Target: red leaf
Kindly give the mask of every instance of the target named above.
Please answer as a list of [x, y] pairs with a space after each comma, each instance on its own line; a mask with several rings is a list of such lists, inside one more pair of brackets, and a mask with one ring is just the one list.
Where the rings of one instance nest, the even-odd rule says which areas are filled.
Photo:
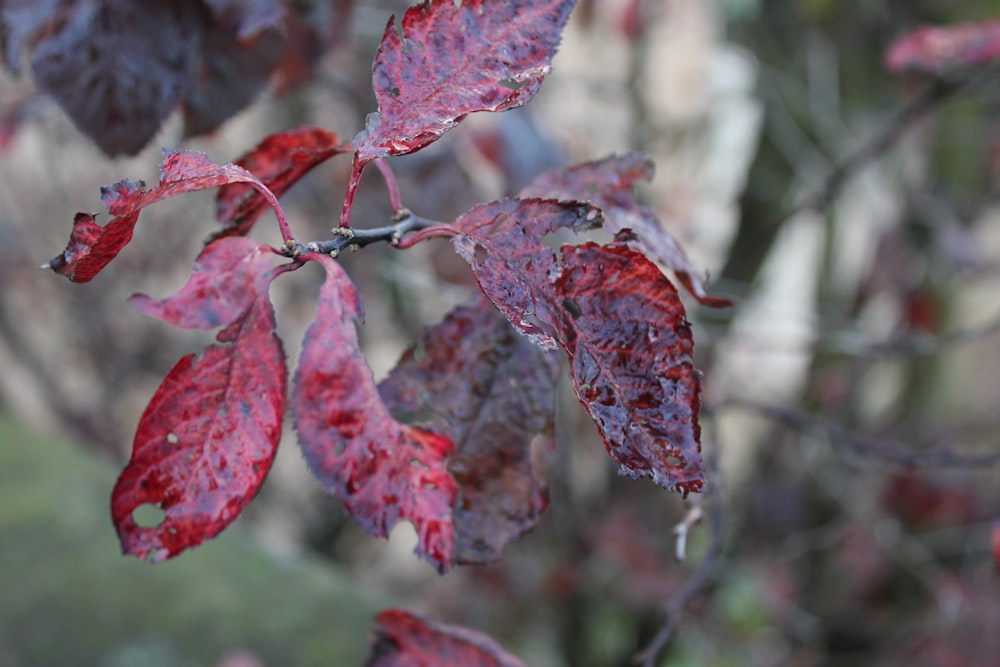
[[[119, 478], [112, 495], [112, 514], [124, 553], [157, 561], [167, 559], [216, 535], [234, 520], [259, 489], [273, 461], [281, 432], [286, 382], [285, 358], [280, 341], [274, 336], [274, 312], [266, 291], [260, 293], [243, 315], [232, 322], [198, 358], [191, 354], [181, 359], [164, 379], [139, 422], [130, 462]], [[152, 527], [139, 526], [132, 513], [143, 505], [155, 505], [166, 512], [161, 524]]]
[[517, 196], [524, 198], [536, 197], [588, 202], [602, 209], [606, 227], [613, 235], [630, 228], [637, 237], [628, 242], [635, 249], [674, 272], [681, 284], [704, 306], [723, 307], [734, 305], [730, 299], [712, 296], [707, 293], [705, 282], [673, 235], [666, 231], [652, 210], [637, 203], [632, 191], [636, 182], [651, 182], [654, 170], [653, 164], [646, 158], [635, 153], [575, 165], [568, 168], [553, 169], [540, 175]]
[[378, 614], [376, 618], [377, 624], [371, 655], [365, 667], [525, 667], [520, 660], [507, 652], [491, 638], [479, 632], [458, 626], [447, 625], [426, 621], [414, 613], [398, 609], [389, 609]]
[[455, 561], [461, 563], [489, 563], [500, 559], [504, 545], [534, 528], [547, 504], [547, 491], [532, 463], [532, 440], [551, 447], [555, 406], [555, 387], [559, 369], [554, 358], [518, 334], [489, 301], [483, 298], [474, 305], [452, 311], [441, 324], [428, 330], [419, 345], [406, 351], [395, 369], [378, 387], [383, 400], [396, 417], [423, 424], [451, 438], [458, 450], [447, 466], [459, 488], [453, 516], [455, 531]]
[[458, 488], [446, 469], [447, 458], [454, 453], [454, 445], [448, 437], [404, 425], [394, 420], [380, 398], [372, 374], [360, 351], [354, 321], [362, 315], [361, 300], [343, 269], [328, 255], [308, 254], [303, 259], [320, 262], [328, 274], [321, 291], [317, 317], [306, 333], [293, 385], [292, 410], [303, 453], [310, 468], [327, 490], [340, 498], [345, 508], [364, 529], [377, 537], [385, 537], [399, 519], [412, 521], [420, 537], [416, 552], [443, 571], [453, 562], [455, 545], [451, 514]]
[[192, 2], [159, 2], [137, 3], [132, 0], [71, 0], [56, 7], [46, 2], [30, 24], [19, 23], [18, 32], [8, 45], [8, 57], [22, 38], [34, 42], [31, 69], [38, 86], [50, 94], [81, 131], [89, 136], [109, 155], [135, 154], [152, 138], [185, 93], [190, 75], [196, 64], [196, 50], [191, 48], [192, 36], [198, 33], [198, 7]]
[[[271, 135], [260, 142], [258, 146], [235, 162], [253, 174], [261, 181], [278, 197], [282, 195], [315, 166], [336, 155], [352, 151], [351, 146], [341, 142], [337, 135], [316, 127], [303, 127]], [[215, 236], [243, 235], [249, 232], [255, 222], [267, 205], [266, 200], [252, 187], [241, 184], [232, 184], [221, 187], [216, 198], [216, 216], [224, 228]]]
[[46, 266], [76, 282], [86, 282], [94, 278], [121, 250], [130, 241], [141, 209], [171, 196], [232, 183], [254, 183], [260, 188], [267, 189], [256, 177], [240, 166], [231, 164], [216, 165], [203, 153], [180, 151], [166, 152], [160, 167], [160, 184], [150, 189], [141, 181], [135, 182], [124, 180], [101, 189], [102, 199], [113, 218], [103, 229], [95, 223], [93, 214], [77, 213], [69, 244], [64, 252], [49, 262]]
[[525, 104], [536, 94], [548, 69], [575, 0], [512, 0], [508, 2], [430, 0], [409, 8], [398, 26], [394, 16], [388, 24], [374, 62], [373, 84], [380, 111], [369, 115], [366, 129], [356, 136], [353, 144], [361, 161], [383, 156], [407, 154], [427, 146], [473, 111], [503, 111]]
[[268, 287], [271, 279], [271, 261], [274, 251], [269, 247], [241, 237], [221, 239], [207, 246], [195, 262], [192, 276], [178, 292], [169, 298], [158, 300], [143, 294], [132, 295], [130, 302], [138, 311], [179, 327], [197, 329], [209, 329], [228, 324], [241, 316]]
[[886, 55], [886, 66], [893, 72], [916, 70], [939, 75], [948, 74], [956, 70], [981, 67], [1000, 59], [1000, 20], [989, 20], [942, 27], [923, 27], [907, 33], [893, 43]]
[[482, 290], [517, 327], [543, 344], [556, 340], [570, 356], [576, 393], [596, 423], [609, 453], [630, 477], [649, 476], [658, 484], [685, 493], [700, 490], [703, 482], [699, 440], [700, 379], [692, 361], [693, 342], [685, 311], [674, 287], [645, 256], [627, 247], [625, 233], [609, 245], [564, 246], [559, 256], [542, 244], [542, 235], [562, 227], [581, 228], [600, 219], [584, 205], [535, 200], [510, 200], [479, 206], [457, 220], [453, 227], [463, 235], [455, 240], [456, 249], [471, 265]]

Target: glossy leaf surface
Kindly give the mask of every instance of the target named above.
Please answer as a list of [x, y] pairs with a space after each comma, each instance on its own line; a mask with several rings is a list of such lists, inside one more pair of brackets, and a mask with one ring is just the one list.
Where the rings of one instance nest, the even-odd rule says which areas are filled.
[[[254, 149], [234, 162], [255, 176], [279, 197], [316, 166], [336, 155], [352, 151], [351, 145], [342, 143], [336, 134], [314, 127], [303, 127], [270, 135], [258, 144]], [[242, 235], [247, 233], [268, 205], [266, 200], [253, 188], [244, 184], [234, 183], [220, 187], [216, 201], [216, 215], [223, 228], [217, 236]]]
[[470, 629], [428, 621], [411, 612], [398, 609], [390, 609], [380, 613], [376, 618], [377, 625], [371, 655], [365, 667], [525, 667], [521, 661], [506, 651], [490, 637]]
[[556, 383], [559, 369], [554, 357], [518, 334], [489, 301], [482, 297], [475, 305], [457, 309], [425, 333], [420, 344], [408, 350], [390, 375], [378, 387], [383, 400], [397, 418], [450, 436], [458, 449], [447, 465], [459, 488], [453, 515], [456, 545], [455, 560], [460, 563], [484, 563], [499, 560], [505, 545], [534, 527], [548, 503], [544, 472], [532, 463], [533, 450], [549, 450], [553, 445]]
[[[124, 553], [159, 562], [218, 534], [233, 521], [257, 492], [272, 464], [280, 436], [285, 403], [286, 367], [282, 346], [274, 334], [274, 312], [266, 292], [257, 294], [250, 307], [218, 334], [216, 343], [206, 348], [200, 356], [190, 355], [181, 359], [164, 379], [140, 420], [129, 463], [120, 476], [112, 494], [112, 515]], [[140, 525], [132, 513], [148, 504], [159, 508], [166, 514], [156, 526]]]
[[413, 152], [431, 143], [473, 111], [502, 111], [525, 104], [537, 93], [549, 67], [574, 0], [512, 0], [508, 2], [429, 0], [408, 9], [398, 24], [394, 16], [388, 24], [373, 65], [373, 84], [380, 111], [369, 115], [365, 129], [354, 139], [354, 146], [361, 160]]
[[353, 518], [369, 533], [385, 538], [398, 520], [409, 520], [416, 528], [419, 538], [417, 553], [444, 571], [454, 560], [454, 532], [451, 515], [457, 492], [457, 485], [445, 467], [455, 448], [449, 437], [399, 423], [394, 419], [380, 397], [371, 372], [359, 348], [354, 322], [363, 315], [360, 298], [343, 269], [328, 255], [309, 254], [302, 258], [320, 263], [328, 274], [321, 291], [317, 317], [307, 330], [293, 384], [292, 411], [302, 451], [311, 470], [329, 493], [336, 495]]
[[893, 71], [916, 70], [939, 75], [987, 65], [1000, 60], [1000, 20], [987, 20], [939, 27], [933, 26], [923, 27], [906, 34], [893, 43], [886, 56], [886, 66]]
[[651, 209], [639, 205], [633, 194], [635, 183], [652, 181], [654, 166], [648, 159], [635, 152], [548, 171], [540, 175], [518, 195], [523, 198], [535, 197], [588, 202], [602, 209], [606, 227], [613, 235], [630, 228], [636, 236], [630, 243], [636, 249], [673, 272], [684, 287], [702, 304], [714, 307], [725, 307], [733, 304], [732, 300], [709, 295], [704, 280], [674, 236], [665, 230], [656, 215]]
[[130, 302], [140, 312], [160, 319], [174, 326], [195, 329], [210, 329], [227, 324], [242, 315], [261, 294], [266, 292], [271, 279], [271, 263], [275, 253], [271, 248], [242, 237], [219, 239], [205, 248], [195, 263], [192, 275], [186, 284], [173, 296], [160, 300], [141, 294], [132, 295]]
[[559, 254], [542, 244], [542, 236], [561, 227], [580, 228], [601, 219], [583, 204], [533, 200], [509, 200], [477, 207], [455, 222], [457, 251], [469, 262], [484, 292], [517, 327], [543, 344], [554, 341], [569, 353], [576, 393], [595, 421], [611, 457], [621, 465], [622, 472], [633, 477], [649, 476], [658, 484], [684, 494], [702, 489], [703, 477], [699, 439], [700, 379], [692, 359], [694, 345], [684, 309], [675, 289], [654, 264], [626, 245], [635, 239], [623, 233], [610, 245], [563, 246]]
[[175, 195], [219, 186], [230, 183], [252, 183], [261, 188], [266, 188], [256, 177], [242, 167], [232, 164], [216, 165], [203, 152], [166, 152], [160, 167], [160, 184], [150, 188], [141, 181], [123, 181], [101, 188], [102, 200], [113, 217], [105, 227], [98, 226], [93, 215], [79, 212], [75, 219], [70, 241], [65, 251], [48, 263], [48, 267], [76, 282], [86, 282], [94, 278], [121, 250], [131, 239], [140, 211], [145, 207]]

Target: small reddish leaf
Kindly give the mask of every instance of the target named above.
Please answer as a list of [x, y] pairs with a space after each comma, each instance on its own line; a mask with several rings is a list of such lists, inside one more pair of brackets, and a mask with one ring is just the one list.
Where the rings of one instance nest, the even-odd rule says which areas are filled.
[[637, 182], [649, 182], [653, 176], [654, 166], [648, 159], [634, 152], [623, 156], [614, 156], [601, 160], [582, 163], [567, 168], [553, 169], [540, 175], [517, 196], [524, 198], [536, 197], [588, 202], [602, 209], [606, 227], [613, 235], [630, 228], [637, 237], [629, 241], [632, 247], [672, 271], [684, 287], [702, 304], [711, 307], [724, 307], [734, 305], [730, 299], [708, 295], [704, 280], [673, 235], [666, 231], [652, 209], [638, 205], [632, 191]]
[[559, 256], [542, 243], [542, 236], [561, 227], [578, 229], [599, 220], [585, 204], [532, 200], [509, 200], [477, 207], [454, 223], [453, 228], [462, 235], [455, 239], [456, 250], [470, 263], [483, 291], [515, 325], [543, 345], [555, 341], [569, 353], [576, 393], [598, 426], [606, 447], [625, 475], [650, 477], [658, 484], [684, 494], [701, 489], [703, 478], [699, 439], [700, 379], [692, 361], [693, 341], [684, 308], [673, 286], [652, 262], [626, 245], [629, 236], [621, 233], [611, 245], [564, 246]]
[[103, 228], [96, 224], [92, 214], [77, 213], [69, 244], [64, 252], [49, 262], [46, 266], [76, 282], [86, 282], [94, 278], [130, 241], [141, 209], [171, 196], [232, 183], [251, 183], [262, 189], [267, 189], [252, 173], [234, 164], [216, 165], [203, 153], [182, 151], [174, 152], [167, 151], [160, 166], [160, 184], [150, 189], [141, 181], [123, 181], [101, 188], [102, 200], [114, 218]]
[[32, 30], [22, 28], [19, 37], [35, 32], [31, 68], [38, 86], [50, 94], [81, 131], [90, 137], [109, 155], [135, 154], [156, 134], [162, 123], [181, 100], [196, 62], [196, 53], [191, 47], [191, 36], [198, 33], [197, 6], [191, 2], [135, 2], [131, 0], [74, 0], [63, 3]]
[[366, 667], [525, 667], [520, 660], [506, 651], [490, 637], [467, 628], [428, 621], [411, 612], [398, 609], [389, 609], [378, 614], [373, 646]]
[[197, 329], [210, 329], [228, 324], [243, 314], [268, 287], [271, 279], [271, 260], [275, 250], [242, 237], [219, 239], [206, 247], [195, 262], [193, 274], [186, 284], [173, 296], [160, 300], [141, 294], [134, 294], [129, 301], [139, 311], [178, 327]]
[[369, 533], [384, 538], [399, 519], [411, 521], [420, 537], [416, 552], [444, 571], [454, 560], [454, 534], [451, 514], [458, 488], [446, 469], [447, 458], [454, 453], [454, 443], [445, 436], [401, 424], [393, 418], [379, 396], [372, 374], [360, 351], [354, 321], [363, 314], [360, 298], [343, 269], [328, 255], [308, 254], [301, 258], [321, 263], [328, 274], [321, 291], [317, 317], [306, 333], [293, 384], [292, 411], [302, 451], [312, 471], [327, 490], [340, 498], [346, 510]]
[[886, 65], [890, 71], [919, 71], [939, 75], [946, 75], [956, 71], [984, 66], [1000, 59], [1000, 20], [990, 20], [939, 27], [927, 26], [912, 31], [895, 40], [885, 56]]
[[[353, 150], [350, 145], [342, 143], [337, 135], [317, 127], [303, 127], [270, 135], [262, 141], [251, 151], [234, 162], [253, 174], [277, 196], [281, 196], [309, 171], [329, 158]], [[266, 200], [250, 186], [235, 183], [221, 187], [216, 198], [216, 216], [224, 228], [215, 236], [243, 235], [249, 232], [255, 222], [267, 205]]]
[[[259, 489], [273, 461], [280, 435], [285, 401], [286, 365], [281, 343], [274, 334], [274, 310], [265, 291], [257, 294], [251, 306], [217, 336], [218, 343], [210, 346], [197, 358], [192, 354], [181, 359], [164, 379], [140, 420], [129, 464], [121, 474], [112, 494], [112, 514], [124, 552], [142, 559], [165, 560], [216, 535], [234, 520]], [[166, 512], [161, 524], [141, 527], [132, 513], [148, 504]]]
[[547, 490], [532, 462], [532, 442], [552, 447], [558, 365], [553, 357], [518, 334], [487, 298], [481, 298], [475, 305], [457, 309], [425, 333], [420, 345], [406, 351], [392, 373], [379, 385], [380, 394], [392, 413], [407, 423], [418, 423], [450, 437], [458, 449], [447, 468], [458, 484], [458, 496], [453, 513], [456, 563], [489, 563], [500, 559], [504, 545], [534, 528], [547, 504]]
[[413, 152], [431, 143], [473, 111], [504, 111], [524, 104], [535, 96], [548, 69], [575, 0], [512, 0], [508, 2], [429, 0], [408, 9], [399, 25], [394, 17], [389, 21], [373, 65], [373, 84], [380, 111], [369, 115], [366, 128], [354, 139], [354, 146], [361, 161]]

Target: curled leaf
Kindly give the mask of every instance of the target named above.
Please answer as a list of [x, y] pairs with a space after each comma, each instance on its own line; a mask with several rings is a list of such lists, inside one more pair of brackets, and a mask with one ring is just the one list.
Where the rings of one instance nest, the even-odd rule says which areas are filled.
[[193, 274], [186, 284], [173, 296], [160, 300], [141, 294], [132, 295], [129, 302], [140, 312], [160, 319], [174, 326], [195, 329], [210, 329], [227, 324], [242, 314], [266, 290], [271, 278], [270, 267], [273, 249], [242, 237], [234, 237], [217, 241], [206, 247], [195, 262]]
[[[262, 191], [267, 191], [267, 187], [245, 168], [231, 164], [217, 165], [203, 153], [183, 151], [166, 151], [160, 166], [160, 183], [154, 187], [147, 187], [144, 182], [123, 180], [101, 188], [102, 200], [113, 217], [104, 227], [97, 225], [93, 214], [77, 213], [68, 247], [60, 254], [45, 266], [75, 282], [86, 282], [94, 278], [130, 241], [141, 210], [147, 206], [176, 195], [236, 182], [253, 184]], [[276, 198], [271, 204], [276, 207]]]
[[639, 205], [632, 191], [636, 183], [651, 181], [654, 169], [651, 161], [636, 152], [551, 170], [543, 173], [519, 193], [520, 198], [536, 197], [588, 202], [602, 209], [605, 229], [615, 235], [629, 228], [634, 234], [628, 242], [632, 247], [673, 272], [681, 284], [702, 304], [711, 307], [724, 307], [733, 305], [731, 299], [709, 295], [702, 274], [696, 269], [675, 237], [667, 231], [651, 209]]
[[957, 71], [981, 67], [1000, 60], [1000, 20], [986, 20], [946, 26], [925, 26], [907, 33], [895, 41], [886, 54], [886, 66], [892, 71], [920, 71], [941, 76]]

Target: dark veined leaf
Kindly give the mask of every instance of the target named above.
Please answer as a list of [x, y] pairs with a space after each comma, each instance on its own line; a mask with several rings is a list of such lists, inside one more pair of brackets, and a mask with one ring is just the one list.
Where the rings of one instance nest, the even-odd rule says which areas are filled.
[[384, 538], [399, 519], [411, 521], [420, 537], [416, 552], [444, 571], [454, 560], [455, 547], [452, 513], [458, 487], [445, 466], [456, 448], [448, 437], [397, 422], [381, 400], [370, 370], [360, 351], [354, 322], [363, 314], [360, 298], [343, 269], [328, 255], [306, 254], [301, 259], [319, 262], [327, 272], [315, 321], [307, 329], [293, 384], [292, 411], [301, 447], [309, 467], [326, 489], [337, 496], [351, 515], [368, 533]]
[[214, 22], [202, 24], [198, 50], [198, 62], [188, 84], [183, 101], [184, 135], [190, 137], [213, 132], [232, 116], [252, 102], [268, 85], [271, 73], [283, 56], [285, 37], [276, 26], [265, 30], [263, 26], [254, 26], [252, 37], [238, 37], [233, 30]]
[[886, 66], [893, 71], [921, 71], [937, 75], [946, 75], [953, 72], [987, 65], [1000, 59], [1000, 20], [987, 20], [940, 27], [929, 26], [914, 30], [897, 39], [886, 53]]
[[198, 35], [198, 6], [190, 0], [175, 2], [135, 2], [131, 0], [74, 0], [62, 3], [36, 25], [31, 65], [36, 84], [54, 99], [82, 132], [92, 138], [106, 154], [136, 154], [156, 133], [163, 122], [184, 96], [196, 64], [196, 50], [192, 48], [192, 35]]
[[622, 472], [633, 477], [649, 476], [659, 485], [685, 493], [701, 490], [703, 476], [699, 439], [700, 378], [693, 364], [693, 339], [679, 295], [660, 270], [643, 255], [626, 246], [635, 239], [623, 233], [610, 245], [563, 246], [559, 254], [544, 245], [541, 237], [562, 227], [578, 229], [601, 222], [595, 210], [583, 204], [535, 200], [507, 200], [477, 207], [454, 222], [456, 249], [470, 264], [483, 291], [518, 328], [544, 345], [556, 341], [570, 355], [575, 391], [597, 425], [611, 457], [621, 465]]
[[458, 450], [446, 467], [458, 484], [458, 496], [453, 513], [456, 563], [489, 563], [500, 559], [504, 545], [534, 528], [548, 502], [543, 470], [531, 458], [553, 447], [555, 388], [559, 368], [554, 358], [518, 333], [487, 299], [481, 298], [475, 305], [457, 309], [425, 333], [420, 344], [408, 350], [390, 375], [379, 386], [380, 395], [398, 420], [421, 425], [450, 437]]
[[[122, 472], [112, 494], [112, 514], [124, 553], [157, 561], [165, 560], [218, 534], [235, 519], [259, 489], [272, 464], [280, 436], [284, 409], [287, 371], [283, 349], [275, 334], [274, 312], [265, 287], [239, 316], [217, 335], [217, 343], [207, 347], [200, 356], [189, 355], [181, 359], [162, 382], [139, 422], [129, 465]], [[165, 512], [157, 525], [141, 525], [134, 513], [148, 504]]]
[[242, 314], [262, 294], [266, 292], [271, 279], [271, 263], [275, 250], [243, 237], [219, 239], [206, 247], [195, 262], [192, 275], [186, 284], [173, 296], [160, 300], [141, 294], [132, 295], [130, 302], [140, 312], [160, 319], [174, 326], [195, 329], [211, 329], [231, 322]]
[[536, 94], [548, 69], [575, 0], [511, 0], [507, 2], [431, 0], [409, 8], [398, 25], [394, 16], [388, 24], [374, 62], [373, 84], [380, 111], [369, 115], [365, 129], [353, 141], [360, 160], [415, 152], [431, 143], [473, 111], [503, 111], [525, 104]]
[[568, 168], [553, 169], [540, 175], [517, 196], [524, 198], [548, 198], [589, 202], [602, 209], [606, 227], [613, 235], [630, 228], [636, 236], [630, 243], [637, 250], [672, 271], [682, 285], [702, 304], [713, 307], [722, 307], [734, 305], [730, 299], [709, 295], [703, 278], [695, 268], [674, 236], [665, 230], [652, 209], [638, 205], [632, 190], [637, 182], [648, 182], [653, 178], [654, 166], [648, 159], [635, 153], [574, 165]]
[[507, 652], [491, 638], [471, 629], [428, 621], [409, 611], [397, 609], [390, 609], [380, 613], [376, 618], [377, 626], [371, 653], [365, 667], [525, 667], [520, 660]]
[[149, 189], [142, 181], [123, 181], [101, 188], [102, 200], [113, 218], [106, 226], [100, 227], [95, 221], [95, 216], [85, 213], [78, 213], [75, 218], [70, 241], [65, 251], [49, 262], [46, 266], [76, 282], [86, 282], [94, 278], [130, 241], [141, 209], [171, 196], [237, 182], [254, 184], [258, 189], [266, 191], [266, 186], [244, 168], [232, 164], [216, 165], [203, 153], [179, 151], [166, 153], [160, 167], [160, 184]]
[[[333, 156], [354, 150], [349, 144], [343, 144], [337, 135], [317, 127], [302, 127], [268, 136], [252, 150], [234, 162], [252, 173], [279, 197], [312, 169]], [[223, 228], [216, 236], [242, 235], [248, 233], [268, 203], [253, 187], [236, 183], [221, 187], [216, 198], [216, 215]]]

